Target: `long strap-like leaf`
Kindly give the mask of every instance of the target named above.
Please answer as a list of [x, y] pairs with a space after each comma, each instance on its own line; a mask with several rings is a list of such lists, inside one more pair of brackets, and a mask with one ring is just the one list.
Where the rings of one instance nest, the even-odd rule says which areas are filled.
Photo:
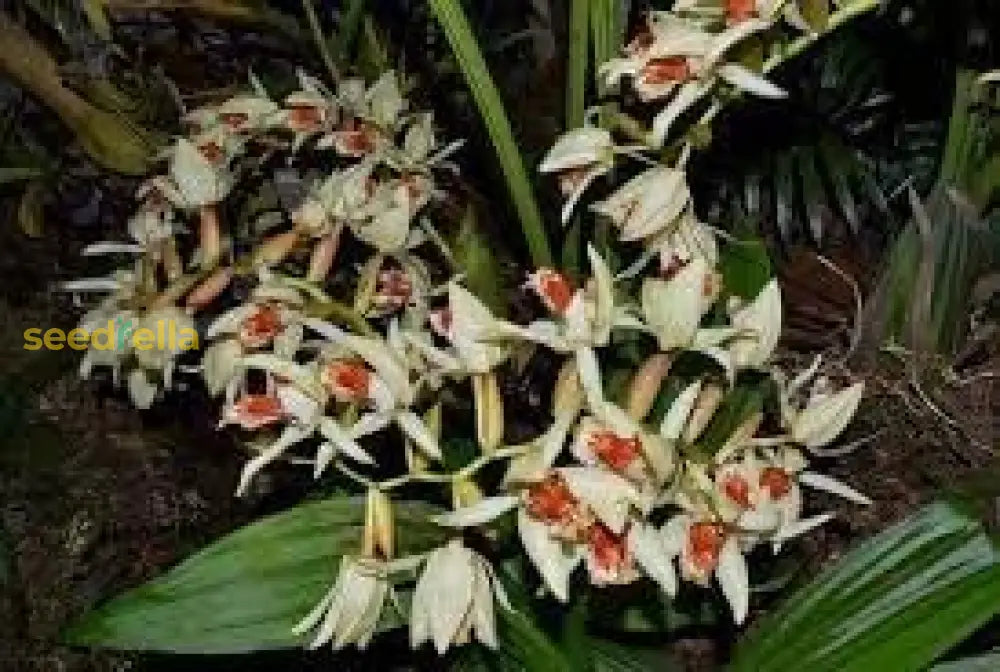
[[512, 130], [500, 97], [459, 0], [429, 0], [435, 16], [442, 27], [461, 68], [487, 128], [502, 168], [533, 262], [537, 266], [552, 266], [552, 256], [542, 219], [525, 167], [524, 162], [513, 136]]

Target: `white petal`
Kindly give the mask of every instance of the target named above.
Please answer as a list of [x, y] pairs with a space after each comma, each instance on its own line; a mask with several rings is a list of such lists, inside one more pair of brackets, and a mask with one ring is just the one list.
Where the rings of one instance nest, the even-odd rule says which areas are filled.
[[283, 453], [294, 444], [304, 439], [312, 432], [295, 426], [286, 426], [279, 437], [274, 443], [244, 465], [236, 492], [236, 496], [242, 496], [253, 478], [261, 469]]
[[760, 97], [778, 99], [788, 97], [786, 92], [762, 76], [739, 64], [729, 63], [718, 67], [717, 72], [722, 79], [740, 90]]
[[742, 624], [748, 612], [749, 602], [749, 580], [746, 562], [739, 548], [736, 538], [731, 536], [724, 544], [720, 553], [718, 565], [716, 569], [716, 575], [723, 593], [729, 603], [736, 625]]
[[539, 572], [550, 592], [561, 602], [568, 601], [570, 575], [583, 557], [580, 552], [565, 548], [563, 544], [551, 536], [546, 525], [531, 518], [522, 508], [518, 513], [518, 531], [526, 553]]
[[666, 439], [673, 441], [679, 440], [684, 428], [698, 398], [702, 385], [702, 381], [698, 380], [686, 387], [677, 397], [664, 417], [660, 429], [660, 434]]
[[857, 409], [863, 394], [864, 383], [860, 382], [835, 394], [824, 397], [807, 405], [792, 421], [792, 435], [793, 439], [809, 448], [823, 447], [836, 439], [847, 426]]
[[412, 411], [400, 411], [395, 416], [396, 422], [402, 430], [414, 443], [417, 447], [427, 455], [435, 459], [441, 459], [441, 452], [436, 438], [427, 427], [421, 418]]
[[449, 527], [471, 527], [486, 524], [516, 507], [520, 501], [520, 497], [508, 495], [504, 496], [487, 497], [470, 506], [461, 508], [444, 514], [435, 516], [431, 519], [439, 525]]
[[677, 590], [677, 578], [672, 555], [661, 532], [652, 527], [642, 524], [637, 524], [631, 528], [628, 539], [631, 549], [636, 561], [650, 578], [654, 580], [667, 595], [674, 596]]
[[631, 483], [618, 475], [600, 468], [582, 467], [566, 467], [557, 469], [566, 482], [568, 488], [579, 500], [589, 506], [601, 521], [616, 534], [621, 534], [627, 522], [631, 507], [643, 508], [643, 499]]
[[859, 504], [864, 505], [871, 505], [872, 501], [868, 497], [852, 488], [844, 483], [834, 478], [822, 474], [811, 472], [803, 472], [798, 475], [799, 482], [805, 485], [834, 494]]
[[679, 88], [670, 102], [654, 119], [652, 133], [652, 144], [657, 148], [661, 147], [675, 121], [689, 108], [709, 92], [710, 86], [700, 81], [691, 81], [684, 84]]
[[778, 530], [772, 539], [775, 552], [779, 550], [782, 543], [790, 539], [803, 534], [827, 522], [836, 516], [832, 513], [828, 512], [807, 518], [797, 520], [784, 526]]

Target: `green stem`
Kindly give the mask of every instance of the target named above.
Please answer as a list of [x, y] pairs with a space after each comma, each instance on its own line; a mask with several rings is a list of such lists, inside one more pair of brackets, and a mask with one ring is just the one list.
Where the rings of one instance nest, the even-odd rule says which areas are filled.
[[552, 266], [553, 258], [542, 218], [519, 150], [498, 91], [491, 77], [467, 18], [458, 0], [430, 0], [432, 11], [443, 29], [454, 53], [489, 133], [502, 168], [534, 265], [539, 266]]

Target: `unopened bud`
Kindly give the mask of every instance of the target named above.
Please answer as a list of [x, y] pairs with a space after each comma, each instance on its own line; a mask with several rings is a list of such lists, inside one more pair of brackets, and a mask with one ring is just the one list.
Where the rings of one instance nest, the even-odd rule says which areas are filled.
[[503, 401], [495, 372], [491, 372], [483, 374], [473, 374], [472, 382], [476, 419], [477, 438], [481, 449], [484, 454], [489, 454], [496, 450], [502, 442], [504, 430], [504, 412]]
[[724, 395], [723, 387], [713, 384], [708, 384], [702, 388], [690, 415], [684, 435], [685, 442], [690, 443], [698, 439], [708, 425], [721, 403]]
[[365, 557], [387, 559], [394, 557], [395, 543], [394, 516], [391, 499], [386, 493], [376, 488], [370, 488], [367, 494], [365, 524], [363, 540], [363, 553]]
[[641, 421], [650, 411], [669, 372], [671, 364], [670, 356], [666, 354], [654, 354], [647, 359], [634, 375], [629, 390], [627, 408], [630, 417], [637, 421]]
[[583, 390], [577, 370], [575, 360], [569, 359], [564, 363], [558, 375], [553, 392], [553, 415], [558, 417], [566, 413], [571, 413], [579, 409], [583, 401]]

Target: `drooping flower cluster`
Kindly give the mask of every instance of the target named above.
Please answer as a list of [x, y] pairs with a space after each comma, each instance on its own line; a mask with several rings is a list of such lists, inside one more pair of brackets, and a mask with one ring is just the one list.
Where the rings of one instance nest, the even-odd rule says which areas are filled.
[[[645, 145], [617, 145], [609, 129], [587, 126], [559, 138], [539, 169], [557, 175], [569, 198], [564, 220], [598, 177], [609, 174], [619, 156], [640, 156], [650, 166], [591, 209], [615, 225], [623, 242], [642, 244], [640, 260], [616, 277], [598, 250], [588, 246], [589, 278], [576, 282], [556, 268], [537, 268], [524, 279], [546, 314], [525, 325], [499, 318], [449, 271], [450, 250], [426, 213], [440, 193], [439, 178], [458, 143], [440, 146], [430, 114], [410, 111], [396, 73], [388, 72], [370, 86], [355, 78], [338, 82], [335, 91], [303, 73], [297, 90], [276, 101], [254, 80], [253, 92], [187, 114], [190, 131], [163, 156], [168, 170], [143, 184], [128, 243], [98, 243], [88, 253], [137, 254], [134, 264], [109, 278], [75, 281], [72, 290], [111, 291], [86, 321], [203, 323], [208, 346], [194, 356], [177, 350], [147, 352], [129, 343], [117, 350], [86, 353], [84, 373], [96, 365], [124, 369], [134, 403], [147, 408], [178, 371], [199, 370], [211, 396], [221, 399], [220, 424], [239, 428], [251, 453], [236, 490], [244, 494], [262, 468], [294, 451], [318, 478], [330, 473], [364, 489], [368, 498], [361, 551], [343, 556], [333, 585], [295, 630], [319, 645], [366, 647], [400, 584], [415, 582], [408, 622], [414, 647], [430, 640], [439, 652], [472, 638], [495, 647], [494, 603], [510, 608], [489, 560], [467, 544], [460, 530], [488, 527], [500, 516], [515, 515], [519, 541], [551, 596], [566, 602], [577, 569], [598, 587], [650, 579], [672, 596], [682, 580], [705, 586], [717, 579], [738, 623], [748, 615], [749, 583], [745, 554], [762, 543], [774, 547], [829, 519], [830, 513], [804, 517], [801, 486], [820, 488], [864, 504], [865, 496], [808, 468], [807, 452], [835, 441], [861, 401], [861, 383], [837, 391], [819, 375], [819, 364], [790, 380], [771, 364], [781, 327], [781, 293], [773, 279], [753, 297], [738, 298], [725, 287], [716, 232], [696, 218], [685, 173], [687, 146], [675, 166], [658, 164], [643, 153], [658, 151], [678, 116], [724, 84], [760, 95], [780, 96], [780, 90], [728, 57], [735, 44], [770, 27], [779, 3], [690, 1], [648, 17], [647, 26], [601, 74], [613, 83], [629, 76], [643, 101], [667, 100]], [[562, 361], [548, 428], [527, 444], [507, 445], [499, 371], [517, 353], [534, 348]], [[433, 517], [449, 539], [427, 553], [396, 557], [392, 493], [417, 481], [442, 485], [454, 506]], [[243, 179], [306, 156], [323, 170], [305, 174], [295, 195], [262, 217], [239, 221], [230, 203]], [[478, 456], [456, 471], [446, 468], [441, 409], [455, 385], [472, 391]], [[764, 419], [760, 405], [734, 417], [732, 400], [747, 375], [773, 379], [779, 395], [778, 435], [761, 435]], [[619, 335], [639, 340], [649, 353], [624, 397], [609, 393], [607, 358]], [[505, 462], [506, 473], [495, 492], [484, 493], [483, 466]], [[666, 384], [676, 360], [700, 357], [700, 372]], [[406, 471], [386, 476], [385, 465], [403, 463]], [[655, 258], [656, 272], [636, 280]]]

